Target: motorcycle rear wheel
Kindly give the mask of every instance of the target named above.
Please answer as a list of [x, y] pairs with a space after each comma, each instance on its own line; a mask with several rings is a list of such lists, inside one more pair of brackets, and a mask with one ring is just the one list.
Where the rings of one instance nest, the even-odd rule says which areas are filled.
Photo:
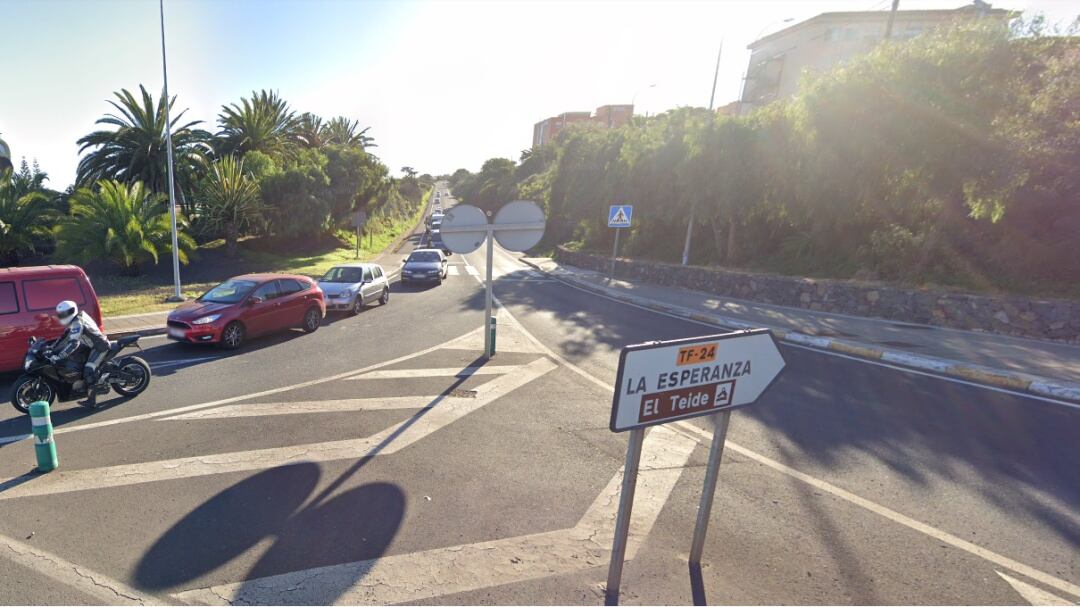
[[148, 387], [152, 375], [149, 364], [139, 357], [131, 356], [120, 361], [118, 372], [129, 375], [134, 379], [121, 382], [119, 378], [109, 380], [112, 387], [120, 394], [126, 397], [133, 397], [139, 394]]
[[24, 414], [28, 414], [30, 404], [39, 401], [44, 401], [51, 405], [56, 397], [56, 393], [52, 385], [36, 376], [30, 375], [23, 375], [18, 378], [12, 387], [11, 398], [11, 404], [19, 411]]

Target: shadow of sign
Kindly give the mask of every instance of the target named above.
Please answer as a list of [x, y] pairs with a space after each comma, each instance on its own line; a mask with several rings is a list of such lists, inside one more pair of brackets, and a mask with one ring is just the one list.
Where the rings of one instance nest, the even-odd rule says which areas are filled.
[[[304, 505], [315, 490], [320, 476], [319, 467], [311, 462], [265, 470], [227, 488], [199, 506], [172, 527], [148, 550], [137, 566], [134, 579], [140, 587], [155, 591], [172, 590], [219, 568], [267, 538], [274, 538], [273, 544], [243, 578], [254, 579], [302, 569], [381, 557], [400, 528], [406, 506], [406, 497], [398, 486], [388, 483], [367, 483], [328, 498], [325, 491], [312, 502]], [[328, 587], [323, 602], [330, 603], [338, 596]], [[359, 571], [355, 575], [358, 580], [364, 574]]]

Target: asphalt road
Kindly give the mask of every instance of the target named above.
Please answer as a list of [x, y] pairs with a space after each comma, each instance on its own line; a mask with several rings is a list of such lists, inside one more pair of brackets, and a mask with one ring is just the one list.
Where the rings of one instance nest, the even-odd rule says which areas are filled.
[[[481, 253], [451, 256], [451, 275], [439, 287], [394, 285], [391, 301], [354, 317], [332, 316], [312, 335], [297, 331], [254, 341], [235, 353], [145, 339], [145, 354], [156, 374], [148, 393], [132, 400], [111, 399], [97, 412], [62, 403], [53, 412], [61, 469], [44, 476], [32, 472], [34, 459], [28, 420], [9, 409], [0, 419], [0, 488], [0, 603], [250, 602], [263, 603], [601, 603], [627, 435], [609, 432], [610, 394], [620, 347], [628, 343], [713, 333], [716, 329], [616, 302], [552, 281], [503, 251], [496, 251], [495, 294], [501, 303], [497, 356], [482, 360], [483, 258]], [[1006, 604], [1080, 600], [1080, 412], [1077, 408], [785, 345], [786, 371], [758, 405], [733, 413], [704, 559], [704, 589], [711, 603]], [[711, 425], [700, 419], [651, 430], [646, 441], [622, 593], [623, 603], [691, 603], [686, 564]], [[393, 270], [399, 254], [383, 260]]]

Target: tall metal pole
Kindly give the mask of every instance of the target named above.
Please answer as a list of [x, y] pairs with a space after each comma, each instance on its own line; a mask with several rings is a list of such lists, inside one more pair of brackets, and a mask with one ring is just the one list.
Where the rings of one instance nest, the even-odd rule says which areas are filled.
[[485, 312], [484, 330], [485, 344], [485, 358], [489, 358], [493, 355], [491, 339], [491, 325], [493, 302], [492, 284], [493, 272], [493, 248], [494, 242], [493, 229], [490, 223], [487, 227], [486, 275]]
[[[683, 252], [681, 261], [681, 265], [687, 266], [691, 244], [694, 220], [696, 208], [696, 202], [692, 204], [689, 216]], [[710, 113], [714, 108], [715, 92], [718, 79], [718, 74], [721, 60], [723, 44], [723, 38], [721, 40], [718, 52], [709, 104]]]
[[899, 0], [893, 0], [887, 22], [886, 29], [884, 36], [885, 39], [889, 39], [891, 35], [897, 10], [898, 10]]
[[163, 0], [159, 0], [163, 73], [163, 88], [167, 152], [168, 194], [171, 221], [172, 253], [174, 285], [174, 295], [167, 300], [177, 302], [184, 300], [181, 289], [179, 266], [177, 220], [177, 214], [175, 196], [173, 148], [171, 133], [171, 125], [169, 109], [170, 103], [167, 84], [167, 71]]
[[613, 247], [613, 252], [611, 260], [609, 279], [614, 279], [615, 269], [618, 250], [619, 236], [621, 229], [617, 227], [616, 230]]

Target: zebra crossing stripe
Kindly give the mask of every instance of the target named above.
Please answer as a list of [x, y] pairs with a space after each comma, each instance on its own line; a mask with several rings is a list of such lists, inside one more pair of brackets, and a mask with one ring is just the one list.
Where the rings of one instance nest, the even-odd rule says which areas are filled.
[[465, 266], [466, 270], [467, 273], [471, 276], [480, 276], [480, 272], [474, 267], [470, 265], [466, 265], [468, 266]]
[[460, 271], [458, 266], [448, 266], [447, 271], [449, 276], [458, 276]]

